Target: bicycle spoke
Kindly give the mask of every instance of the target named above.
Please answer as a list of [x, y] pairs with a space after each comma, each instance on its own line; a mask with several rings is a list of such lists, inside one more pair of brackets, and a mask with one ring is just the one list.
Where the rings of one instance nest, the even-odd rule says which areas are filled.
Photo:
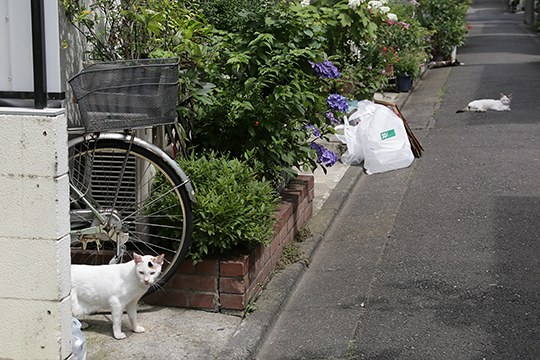
[[[162, 279], [168, 280], [187, 251], [191, 237], [191, 214], [184, 180], [166, 163], [149, 150], [128, 142], [102, 140], [93, 137], [89, 142], [83, 141], [70, 147], [70, 183], [80, 191], [71, 191], [71, 221], [74, 239], [72, 244], [76, 259], [91, 264], [107, 263], [117, 253], [118, 241], [126, 248], [124, 259], [131, 258], [133, 252], [156, 255], [162, 253], [166, 254], [167, 266], [163, 266]], [[85, 238], [77, 239], [78, 234], [84, 234]], [[88, 246], [87, 250], [81, 250], [83, 245]], [[101, 216], [104, 220], [98, 221]]]

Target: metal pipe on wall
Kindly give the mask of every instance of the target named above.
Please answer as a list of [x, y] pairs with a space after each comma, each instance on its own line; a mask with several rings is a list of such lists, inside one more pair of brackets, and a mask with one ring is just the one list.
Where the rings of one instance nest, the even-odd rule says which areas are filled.
[[46, 66], [44, 13], [44, 5], [43, 0], [31, 0], [32, 41], [34, 81], [34, 107], [37, 109], [42, 109], [47, 107], [47, 87]]

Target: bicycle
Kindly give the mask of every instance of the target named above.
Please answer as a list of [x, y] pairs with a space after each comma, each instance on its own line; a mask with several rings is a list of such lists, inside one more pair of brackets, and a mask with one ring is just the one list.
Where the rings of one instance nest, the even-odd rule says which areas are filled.
[[189, 179], [175, 160], [159, 147], [142, 138], [148, 130], [157, 126], [176, 123], [176, 104], [178, 96], [178, 61], [174, 59], [147, 59], [103, 62], [88, 66], [69, 80], [84, 128], [83, 133], [68, 141], [69, 161], [70, 213], [72, 263], [94, 264], [117, 263], [131, 260], [133, 252], [146, 255], [156, 255], [164, 253], [166, 261], [160, 279], [147, 293], [155, 291], [171, 278], [185, 256], [190, 246], [193, 223], [191, 207], [195, 201], [193, 188]]

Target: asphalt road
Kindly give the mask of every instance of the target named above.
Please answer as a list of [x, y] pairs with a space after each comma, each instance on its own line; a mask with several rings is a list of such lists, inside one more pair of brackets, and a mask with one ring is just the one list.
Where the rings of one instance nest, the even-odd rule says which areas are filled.
[[[442, 87], [425, 96], [413, 93], [404, 113], [425, 147], [424, 156], [407, 169], [360, 177], [337, 219], [325, 236], [310, 265], [259, 351], [256, 359], [372, 359], [428, 360], [438, 359], [489, 360], [540, 359], [540, 38], [523, 25], [523, 14], [505, 13], [503, 0], [475, 0], [468, 18], [471, 30], [466, 44], [457, 53], [464, 66], [431, 70], [425, 85], [436, 80]], [[473, 99], [497, 98], [501, 92], [512, 94], [511, 112], [455, 113]]]

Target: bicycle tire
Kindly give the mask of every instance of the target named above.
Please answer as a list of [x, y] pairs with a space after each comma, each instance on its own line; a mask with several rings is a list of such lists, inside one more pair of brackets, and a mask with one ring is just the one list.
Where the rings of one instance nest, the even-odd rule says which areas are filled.
[[[112, 227], [129, 235], [129, 239], [126, 243], [127, 250], [122, 261], [131, 261], [133, 251], [143, 255], [155, 255], [165, 253], [166, 263], [158, 280], [148, 291], [147, 295], [161, 287], [173, 276], [189, 249], [193, 225], [191, 202], [183, 174], [158, 154], [155, 146], [141, 141], [133, 142], [128, 135], [122, 139], [108, 139], [99, 135], [81, 137], [71, 141], [69, 146], [70, 184], [80, 190], [88, 202], [104, 216]], [[86, 244], [86, 239], [72, 232], [72, 263], [97, 264], [107, 264], [119, 244], [104, 234]], [[72, 190], [70, 194], [70, 221], [72, 230], [90, 227], [99, 222], [80, 196]], [[119, 170], [123, 165], [126, 170], [122, 176]]]

